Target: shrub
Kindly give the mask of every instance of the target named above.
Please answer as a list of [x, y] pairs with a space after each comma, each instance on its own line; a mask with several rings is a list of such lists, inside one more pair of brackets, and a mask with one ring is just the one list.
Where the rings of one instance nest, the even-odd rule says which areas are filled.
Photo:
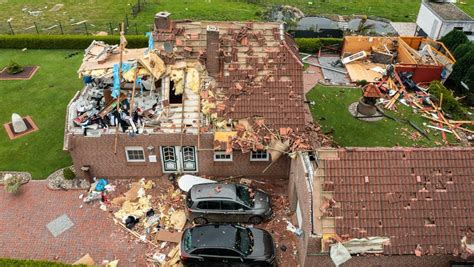
[[474, 50], [471, 50], [461, 58], [457, 60], [453, 67], [453, 71], [450, 76], [450, 80], [451, 79], [455, 82], [458, 89], [457, 91], [462, 93], [466, 91], [464, 90], [460, 84], [461, 81], [463, 81], [474, 61]]
[[5, 190], [6, 192], [14, 194], [18, 192], [22, 184], [22, 177], [18, 176], [20, 175], [16, 175], [6, 174], [4, 178], [4, 184]]
[[72, 169], [68, 167], [63, 169], [63, 175], [66, 180], [72, 180], [76, 177], [75, 173], [71, 170]]
[[[25, 48], [32, 49], [84, 49], [88, 47], [93, 40], [102, 41], [109, 44], [119, 44], [119, 35], [107, 36], [81, 35], [39, 35], [25, 34], [23, 35], [0, 35], [0, 48], [6, 48], [21, 49]], [[127, 35], [126, 38], [128, 42], [127, 48], [142, 48], [147, 47], [148, 39], [145, 35]]]
[[474, 45], [471, 43], [465, 43], [460, 45], [453, 51], [453, 55], [457, 61], [458, 60], [462, 58], [462, 57], [471, 51], [474, 50]]
[[15, 74], [23, 72], [23, 70], [24, 70], [22, 66], [16, 62], [12, 61], [11, 60], [9, 64], [6, 68], [7, 73], [11, 74]]
[[343, 39], [341, 38], [295, 38], [295, 41], [299, 48], [300, 52], [309, 53], [315, 53], [319, 51], [322, 47], [337, 44], [340, 46], [338, 47], [342, 46]]
[[459, 45], [470, 42], [469, 41], [469, 40], [464, 32], [459, 30], [453, 30], [440, 39], [440, 41], [444, 43], [444, 44], [450, 51], [454, 51]]
[[443, 93], [443, 97], [442, 108], [446, 113], [450, 114], [453, 118], [457, 119], [461, 119], [465, 118], [465, 113], [464, 109], [460, 103], [453, 97], [452, 92], [445, 87], [440, 81], [432, 81], [429, 86], [429, 93], [440, 101], [441, 95]]

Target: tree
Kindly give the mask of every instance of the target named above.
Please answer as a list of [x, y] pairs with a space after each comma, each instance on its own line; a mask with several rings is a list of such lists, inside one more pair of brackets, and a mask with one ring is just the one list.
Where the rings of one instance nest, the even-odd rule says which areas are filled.
[[450, 51], [454, 51], [459, 45], [470, 42], [469, 41], [469, 40], [464, 32], [457, 30], [453, 30], [440, 39], [440, 41], [444, 43], [444, 44]]
[[464, 44], [460, 44], [453, 52], [452, 50], [454, 58], [457, 60], [461, 59], [462, 57], [472, 50], [474, 50], [474, 45], [471, 43], [462, 43]]
[[465, 101], [470, 107], [474, 106], [474, 65], [472, 65], [466, 73], [462, 81], [463, 82], [468, 86], [469, 90], [468, 94]]
[[457, 60], [453, 67], [453, 71], [450, 76], [450, 80], [451, 78], [455, 83], [458, 89], [458, 92], [463, 92], [467, 90], [461, 86], [460, 83], [465, 77], [469, 70], [472, 66], [474, 61], [474, 49], [465, 54], [461, 59]]

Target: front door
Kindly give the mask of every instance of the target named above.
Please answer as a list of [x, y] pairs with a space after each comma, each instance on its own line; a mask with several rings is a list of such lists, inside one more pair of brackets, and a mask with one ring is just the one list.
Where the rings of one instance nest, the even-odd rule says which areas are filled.
[[198, 171], [198, 166], [196, 150], [195, 146], [182, 146], [184, 147], [176, 146], [161, 146], [161, 156], [163, 172], [166, 173], [178, 173], [183, 172], [194, 173]]

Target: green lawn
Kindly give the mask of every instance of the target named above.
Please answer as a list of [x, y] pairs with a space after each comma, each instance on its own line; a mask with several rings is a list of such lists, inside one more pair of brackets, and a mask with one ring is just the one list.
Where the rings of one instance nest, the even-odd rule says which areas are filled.
[[[320, 123], [324, 132], [331, 132], [335, 142], [341, 146], [360, 147], [373, 147], [377, 146], [386, 147], [392, 147], [397, 145], [404, 146], [418, 146], [429, 147], [442, 145], [442, 139], [440, 133], [433, 129], [429, 134], [431, 141], [423, 137], [413, 140], [408, 137], [417, 131], [407, 124], [402, 124], [387, 118], [376, 122], [367, 122], [358, 120], [352, 117], [348, 110], [348, 106], [353, 102], [357, 102], [361, 95], [360, 89], [348, 89], [336, 87], [329, 87], [317, 86], [308, 93], [307, 99], [315, 102], [311, 107], [311, 111], [314, 119]], [[418, 115], [413, 113], [412, 110], [399, 103], [398, 102], [399, 112], [390, 112], [390, 114], [399, 118], [409, 119], [420, 127], [426, 129], [423, 125], [425, 119]], [[451, 134], [447, 134], [449, 143], [455, 143]]]
[[[0, 267], [13, 267], [11, 266], [20, 267], [63, 267], [74, 266], [72, 265], [54, 262], [35, 260], [10, 259], [0, 259]], [[79, 266], [86, 266], [84, 265], [75, 265], [76, 267]]]
[[[315, 0], [311, 1], [303, 0], [257, 0], [253, 1], [239, 0], [148, 0], [144, 10], [135, 18], [131, 18], [131, 3], [136, 3], [136, 0], [63, 0], [59, 1], [43, 0], [0, 0], [0, 33], [10, 33], [9, 27], [6, 21], [10, 18], [14, 18], [11, 22], [16, 33], [37, 33], [32, 23], [36, 22], [39, 29], [42, 33], [60, 33], [59, 26], [49, 30], [45, 29], [61, 22], [65, 32], [85, 33], [85, 25], [70, 25], [87, 19], [88, 33], [95, 33], [99, 31], [109, 31], [111, 23], [113, 29], [128, 16], [130, 26], [128, 31], [134, 34], [137, 30], [140, 34], [149, 30], [153, 23], [154, 13], [165, 10], [171, 12], [173, 19], [213, 20], [257, 20], [262, 19], [259, 15], [269, 6], [280, 4], [297, 6], [309, 15], [369, 15], [383, 17], [395, 21], [415, 21], [420, 5], [420, 0], [399, 0], [395, 1], [379, 0]], [[465, 0], [459, 6], [472, 16], [474, 16], [474, 0]], [[53, 12], [49, 10], [57, 3], [65, 4], [59, 11]], [[39, 11], [43, 11], [37, 16], [30, 15], [27, 11]], [[22, 11], [25, 7], [28, 10]]]
[[63, 50], [30, 50], [23, 52], [19, 50], [0, 50], [0, 67], [7, 65], [10, 60], [14, 60], [21, 64], [28, 65], [40, 65], [39, 70], [31, 80], [25, 81], [0, 81], [0, 90], [2, 102], [0, 106], [0, 120], [2, 124], [10, 121], [12, 112], [18, 113], [22, 116], [30, 115], [40, 130], [15, 140], [10, 140], [2, 127], [0, 131], [0, 170], [25, 171], [31, 172], [35, 179], [44, 178], [57, 169], [70, 165], [72, 161], [67, 152], [62, 151], [66, 106], [77, 90], [81, 89], [82, 84], [76, 73], [82, 59], [81, 54], [65, 59], [68, 54], [77, 51]]

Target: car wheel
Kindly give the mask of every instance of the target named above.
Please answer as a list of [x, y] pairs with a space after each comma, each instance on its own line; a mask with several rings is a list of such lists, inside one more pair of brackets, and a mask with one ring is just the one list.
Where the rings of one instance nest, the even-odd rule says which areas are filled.
[[199, 218], [195, 218], [194, 221], [195, 224], [206, 224], [208, 222], [207, 219], [206, 219], [202, 217], [197, 217]]
[[259, 216], [254, 216], [250, 218], [249, 221], [250, 224], [259, 224], [263, 221], [261, 217]]

